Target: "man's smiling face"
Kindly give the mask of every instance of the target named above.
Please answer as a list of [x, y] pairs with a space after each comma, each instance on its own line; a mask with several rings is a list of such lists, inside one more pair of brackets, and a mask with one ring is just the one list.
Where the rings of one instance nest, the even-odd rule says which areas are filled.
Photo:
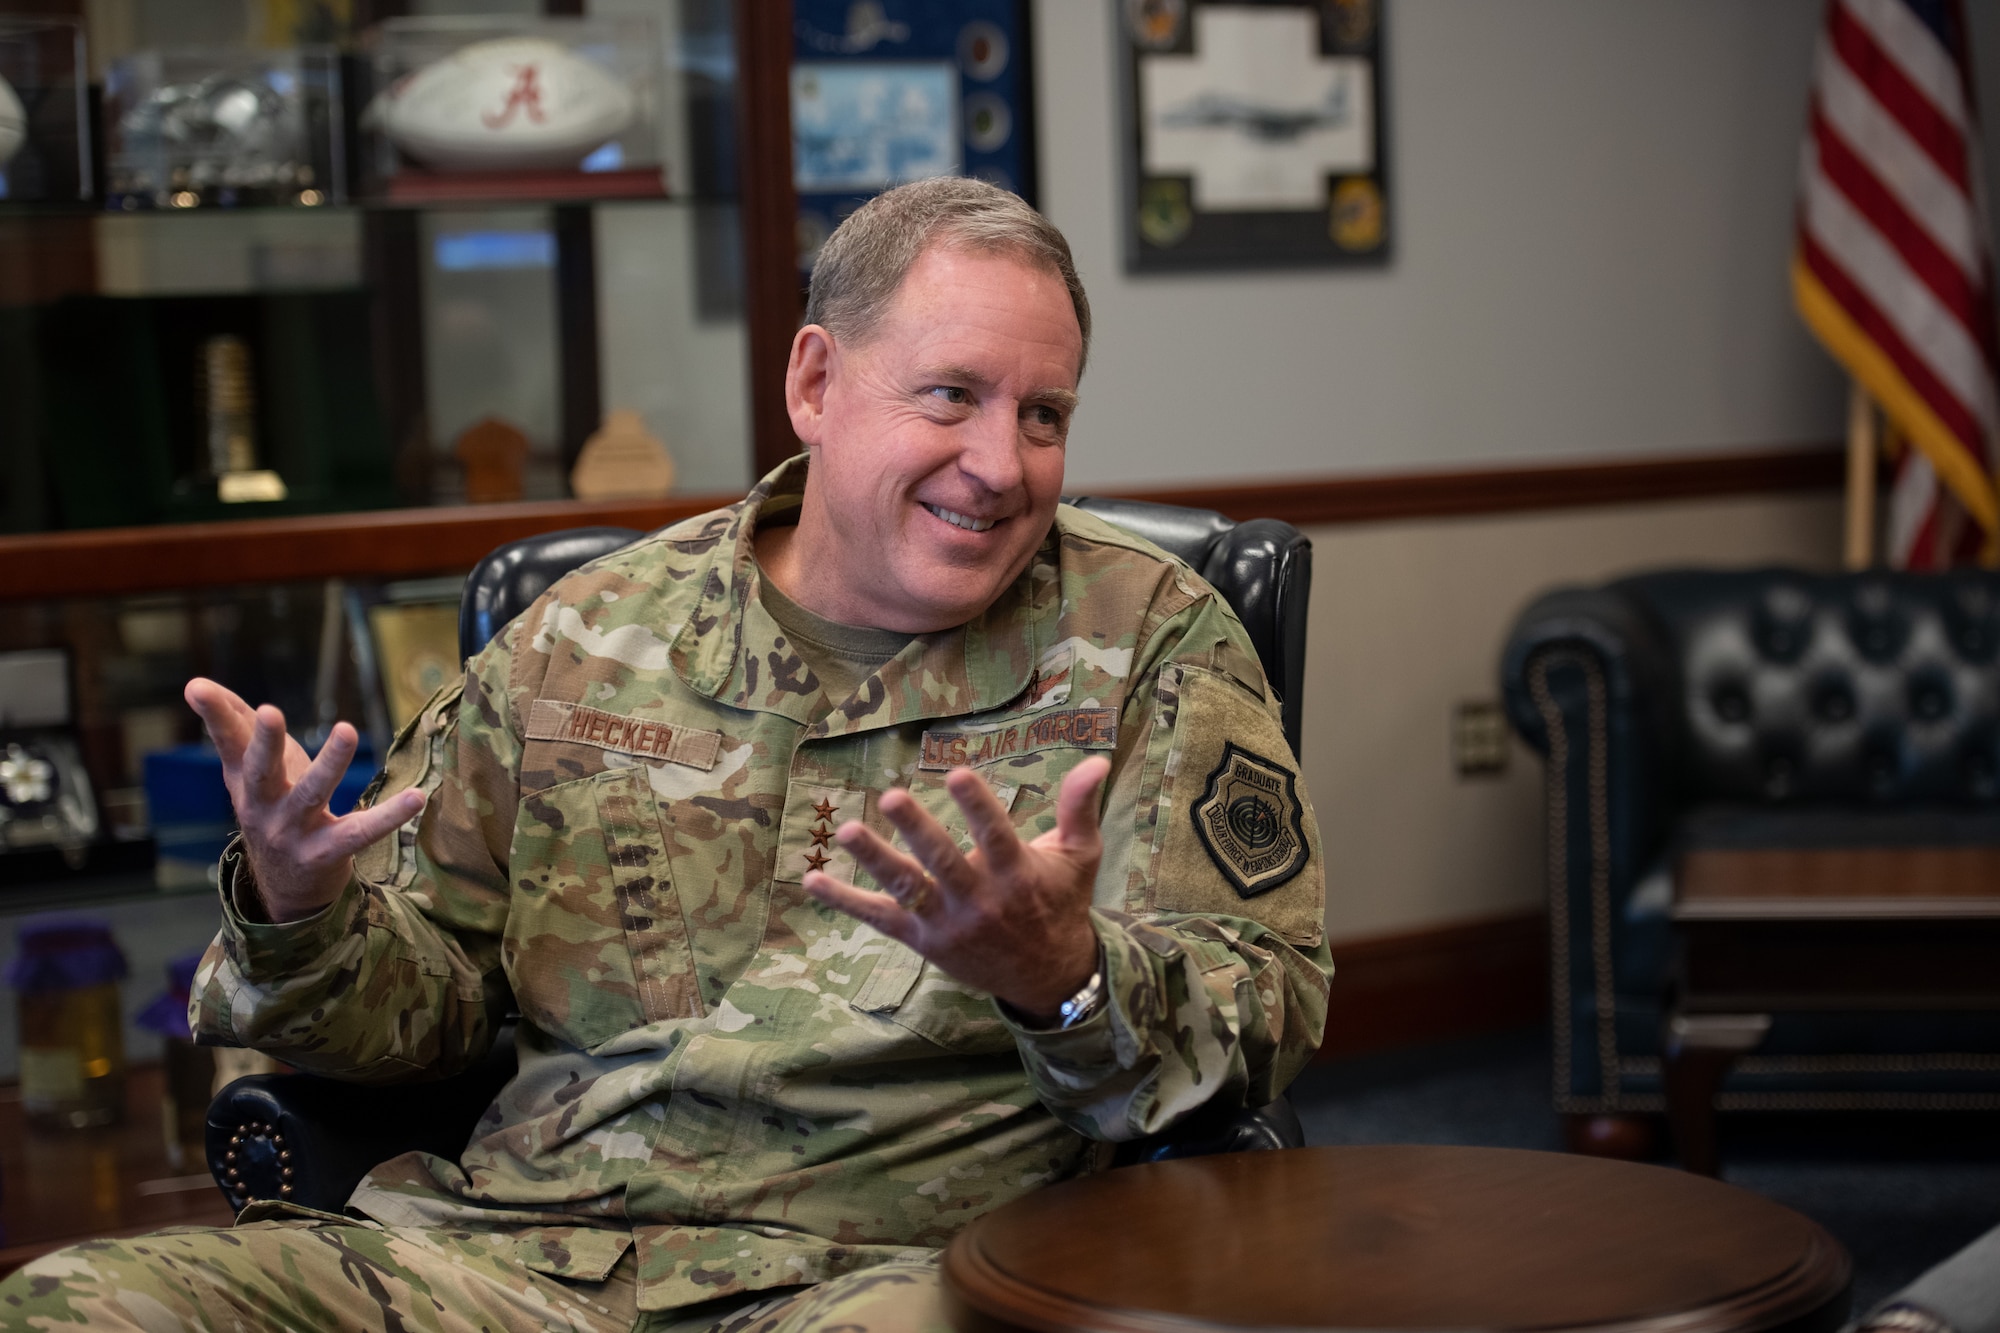
[[803, 511], [781, 584], [807, 607], [837, 622], [919, 633], [961, 625], [981, 613], [1025, 569], [1052, 522], [1062, 485], [1067, 433], [1074, 408], [1083, 337], [1061, 276], [1009, 254], [958, 250], [946, 245], [931, 246], [912, 266], [880, 321], [864, 340], [836, 340], [815, 325], [801, 331], [794, 348], [791, 391], [793, 425], [814, 453]]

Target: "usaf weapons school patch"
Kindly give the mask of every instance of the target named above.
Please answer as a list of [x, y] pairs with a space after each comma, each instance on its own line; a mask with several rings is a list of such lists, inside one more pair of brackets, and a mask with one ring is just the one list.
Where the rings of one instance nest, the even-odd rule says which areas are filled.
[[1300, 801], [1290, 769], [1231, 743], [1226, 744], [1220, 763], [1208, 774], [1205, 791], [1194, 801], [1190, 812], [1196, 831], [1210, 855], [1243, 898], [1251, 898], [1275, 889], [1298, 873], [1308, 856]]

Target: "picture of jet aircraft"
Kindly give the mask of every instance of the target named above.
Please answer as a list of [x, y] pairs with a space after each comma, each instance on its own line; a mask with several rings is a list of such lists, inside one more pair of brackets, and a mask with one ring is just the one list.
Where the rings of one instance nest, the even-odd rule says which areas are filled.
[[1230, 94], [1207, 91], [1157, 115], [1157, 123], [1160, 127], [1183, 129], [1218, 128], [1235, 130], [1262, 143], [1285, 143], [1295, 141], [1310, 130], [1343, 128], [1350, 122], [1349, 79], [1343, 76], [1333, 82], [1324, 101], [1316, 107], [1290, 108], [1259, 104]]

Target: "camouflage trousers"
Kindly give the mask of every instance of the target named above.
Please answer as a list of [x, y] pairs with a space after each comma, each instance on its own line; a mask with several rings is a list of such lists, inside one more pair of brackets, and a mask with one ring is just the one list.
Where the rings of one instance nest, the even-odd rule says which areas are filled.
[[941, 1302], [937, 1256], [896, 1260], [822, 1283], [649, 1314], [636, 1310], [635, 1265], [629, 1251], [603, 1283], [568, 1282], [521, 1268], [514, 1245], [477, 1233], [289, 1219], [243, 1223], [233, 1228], [172, 1230], [139, 1237], [85, 1242], [37, 1259], [0, 1282], [0, 1329], [142, 1330], [146, 1333], [180, 1333], [184, 1330], [393, 1330], [397, 1333], [510, 1333], [514, 1330], [560, 1330], [564, 1333], [817, 1333], [950, 1333]]

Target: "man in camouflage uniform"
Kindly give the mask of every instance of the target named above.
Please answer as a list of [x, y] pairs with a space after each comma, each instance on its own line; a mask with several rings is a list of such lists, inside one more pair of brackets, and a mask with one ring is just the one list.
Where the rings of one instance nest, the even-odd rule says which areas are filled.
[[673, 1329], [942, 1329], [936, 1255], [962, 1224], [1033, 1189], [1105, 1164], [1111, 1144], [1157, 1131], [1204, 1104], [1257, 1105], [1283, 1089], [1321, 1037], [1328, 976], [1318, 835], [1254, 651], [1220, 598], [1184, 568], [1123, 531], [1056, 503], [1089, 315], [1061, 235], [1014, 197], [969, 181], [933, 181], [892, 192], [856, 214], [823, 252], [787, 382], [793, 425], [812, 452], [769, 475], [742, 504], [673, 526], [568, 576], [502, 633], [400, 737], [366, 810], [335, 820], [324, 805], [356, 741], [344, 726], [314, 763], [283, 737], [282, 718], [202, 681], [189, 690], [224, 755], [249, 854], [225, 857], [224, 927], [196, 979], [196, 1030], [340, 1077], [384, 1081], [448, 1073], [479, 1057], [504, 1014], [517, 1009], [520, 1068], [456, 1161], [415, 1153], [377, 1166], [338, 1217], [255, 1204], [235, 1228], [73, 1246], [0, 1285], [0, 1311], [17, 1326]]

